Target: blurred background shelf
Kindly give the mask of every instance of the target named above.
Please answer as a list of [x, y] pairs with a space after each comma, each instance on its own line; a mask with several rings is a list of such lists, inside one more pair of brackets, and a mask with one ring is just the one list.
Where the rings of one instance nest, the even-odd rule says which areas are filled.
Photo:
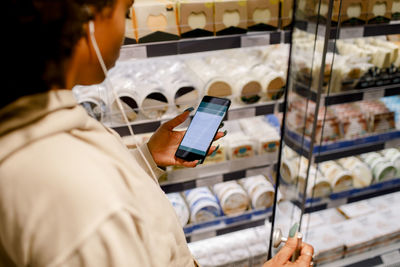
[[[360, 89], [355, 89], [351, 91], [342, 92], [338, 93], [324, 94], [322, 96], [322, 100], [325, 106], [348, 103], [365, 100], [371, 100], [378, 99], [384, 97], [396, 95], [400, 94], [400, 84], [394, 84], [385, 86]], [[316, 102], [317, 98], [317, 93], [311, 90], [304, 85], [296, 82], [296, 86], [293, 87], [295, 92], [300, 95], [312, 101]]]
[[[330, 160], [333, 160], [345, 157], [352, 156], [375, 151], [382, 150], [389, 147], [398, 147], [400, 144], [400, 130], [394, 130], [392, 131], [380, 134], [374, 134], [351, 140], [340, 140], [321, 145], [315, 145], [312, 153], [314, 158], [314, 162], [318, 163]], [[287, 130], [284, 139], [285, 143], [299, 154], [309, 158], [310, 152], [309, 150], [310, 146], [310, 141], [306, 137], [304, 138], [297, 133], [289, 130]]]
[[276, 161], [276, 156], [275, 152], [270, 154], [265, 154], [259, 155], [249, 158], [245, 158], [233, 160], [229, 160], [225, 162], [205, 165], [191, 169], [187, 168], [170, 171], [167, 173], [168, 181], [160, 183], [162, 190], [166, 193], [178, 192], [202, 186], [211, 186], [218, 183], [234, 180], [257, 175], [267, 175], [269, 168], [274, 168]]
[[348, 267], [395, 267], [400, 266], [400, 244], [398, 241], [397, 243], [363, 252], [356, 255], [338, 260], [329, 263], [317, 265], [323, 267], [337, 267], [339, 266]]
[[204, 37], [161, 42], [132, 44], [133, 42], [130, 38], [125, 39], [125, 43], [120, 52], [120, 56], [119, 60], [123, 60], [164, 56], [194, 53], [213, 51], [236, 48], [252, 47], [256, 46], [269, 45], [283, 43], [290, 43], [290, 31], [272, 31], [270, 32], [254, 32], [243, 34], [220, 36]]
[[[389, 180], [373, 184], [367, 187], [363, 188], [351, 189], [351, 190], [333, 193], [328, 197], [324, 198], [308, 198], [306, 202], [305, 213], [309, 213], [330, 208], [335, 208], [345, 204], [351, 203], [363, 200], [396, 192], [400, 190], [400, 177], [395, 179]], [[296, 203], [297, 205], [301, 205], [300, 203]]]
[[266, 208], [268, 209], [252, 210], [247, 211], [244, 213], [239, 215], [227, 216], [219, 217], [214, 220], [206, 222], [188, 225], [184, 227], [185, 236], [188, 242], [192, 242], [196, 241], [237, 231], [253, 227], [264, 225], [266, 219], [272, 215], [272, 208]]
[[[262, 103], [244, 106], [231, 107], [229, 111], [225, 120], [234, 120], [246, 118], [250, 118], [256, 116], [272, 114], [276, 111], [282, 112], [283, 108], [283, 102], [279, 100], [277, 101], [273, 101]], [[159, 128], [161, 124], [169, 119], [173, 119], [171, 118], [165, 118], [158, 120], [151, 120], [135, 122], [131, 124], [134, 132], [136, 134], [150, 133], [153, 132]], [[130, 136], [129, 130], [127, 126], [115, 125], [107, 125], [112, 128], [121, 136]]]
[[[330, 39], [335, 39], [337, 34], [338, 39], [358, 38], [397, 34], [400, 34], [400, 21], [393, 21], [392, 23], [384, 24], [369, 24], [357, 26], [343, 26], [338, 30], [336, 26], [332, 26], [330, 30]], [[326, 25], [322, 24], [318, 24], [314, 22], [300, 21], [295, 22], [295, 28], [305, 31], [312, 34], [316, 34], [319, 36], [324, 36], [326, 31]]]

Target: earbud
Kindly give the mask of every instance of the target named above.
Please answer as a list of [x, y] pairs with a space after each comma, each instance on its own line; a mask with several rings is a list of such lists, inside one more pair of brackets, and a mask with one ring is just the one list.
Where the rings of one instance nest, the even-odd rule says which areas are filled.
[[90, 20], [88, 24], [89, 29], [89, 33], [92, 35], [94, 35], [95, 31], [94, 21], [92, 20]]

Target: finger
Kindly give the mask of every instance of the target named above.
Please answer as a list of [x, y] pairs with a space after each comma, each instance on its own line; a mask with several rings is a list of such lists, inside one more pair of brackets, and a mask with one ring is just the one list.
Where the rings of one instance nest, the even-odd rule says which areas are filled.
[[217, 146], [212, 146], [209, 150], [207, 156], [211, 156], [214, 152], [216, 152], [219, 147], [219, 145]]
[[288, 238], [288, 240], [284, 246], [275, 256], [276, 259], [279, 264], [286, 264], [289, 259], [291, 258], [295, 251], [296, 250], [298, 241], [297, 238]]
[[186, 161], [182, 159], [178, 158], [176, 160], [176, 165], [181, 166], [187, 167], [189, 168], [193, 168], [197, 166], [198, 160], [194, 161]]
[[215, 137], [214, 140], [215, 141], [223, 137], [227, 134], [227, 131], [223, 131], [225, 132], [218, 132]]
[[296, 262], [297, 262], [301, 265], [299, 266], [310, 266], [313, 256], [314, 250], [312, 246], [306, 243], [303, 243], [300, 257], [298, 258]]
[[172, 131], [173, 129], [181, 124], [189, 117], [191, 110], [188, 110], [186, 111], [172, 119], [163, 124], [163, 128], [164, 126], [167, 130]]

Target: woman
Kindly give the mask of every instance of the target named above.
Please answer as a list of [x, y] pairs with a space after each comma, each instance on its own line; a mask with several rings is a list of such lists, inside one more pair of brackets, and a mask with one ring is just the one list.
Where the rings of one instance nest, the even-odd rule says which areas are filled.
[[[102, 82], [105, 78], [95, 53], [88, 26], [89, 20], [94, 22], [95, 36], [107, 69], [111, 68], [117, 59], [124, 34], [125, 16], [133, 0], [6, 0], [3, 23], [8, 40], [5, 45], [5, 83], [0, 105], [0, 266], [196, 266], [187, 246], [185, 237], [172, 207], [144, 162], [144, 158], [135, 151], [133, 155], [125, 148], [117, 134], [88, 116], [83, 108], [77, 104], [72, 95], [71, 89], [77, 84], [88, 85]], [[185, 112], [164, 124], [142, 148], [144, 156], [151, 166], [153, 172], [159, 175], [163, 172], [156, 166], [180, 165], [193, 168], [198, 162], [186, 162], [173, 157], [183, 134], [172, 130], [188, 118], [189, 112]], [[286, 266], [297, 244], [293, 237], [275, 258], [264, 266]], [[304, 244], [297, 266], [310, 266], [312, 247]], [[223, 133], [218, 133], [217, 138], [223, 137]]]

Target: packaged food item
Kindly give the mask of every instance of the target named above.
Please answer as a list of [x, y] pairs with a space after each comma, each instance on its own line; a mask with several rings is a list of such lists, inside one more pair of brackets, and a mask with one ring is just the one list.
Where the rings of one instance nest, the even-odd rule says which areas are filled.
[[393, 163], [391, 161], [384, 157], [380, 154], [376, 152], [370, 152], [372, 153], [367, 153], [360, 156], [363, 161], [368, 164], [371, 170], [373, 175], [376, 182], [379, 182], [387, 180], [394, 178], [397, 174], [397, 170]]
[[217, 196], [220, 204], [224, 213], [224, 214], [228, 215], [237, 214], [243, 213], [248, 208], [249, 204], [249, 200], [247, 195], [243, 188], [235, 181], [230, 181], [228, 182], [220, 183], [213, 186], [213, 190]]
[[342, 235], [338, 235], [334, 233], [332, 228], [330, 224], [326, 224], [321, 226], [312, 228], [308, 228], [307, 232], [303, 235], [305, 236], [304, 241], [313, 245], [314, 249], [314, 260], [317, 264], [325, 262], [331, 262], [335, 260], [343, 257], [345, 247], [344, 246], [344, 241]]
[[171, 194], [167, 194], [167, 197], [171, 203], [174, 208], [177, 215], [179, 219], [182, 226], [182, 227], [186, 225], [188, 223], [189, 219], [189, 210], [182, 196], [178, 193], [169, 193]]
[[246, 191], [251, 200], [252, 207], [255, 209], [267, 208], [273, 206], [274, 196], [274, 187], [271, 182], [267, 180], [263, 175], [254, 176], [246, 178], [239, 180], [240, 183]]
[[368, 132], [368, 125], [367, 120], [365, 116], [358, 107], [358, 106], [350, 104], [342, 104], [333, 106], [334, 112], [340, 122], [342, 134], [343, 138], [348, 139], [352, 139], [360, 137], [364, 135]]
[[134, 25], [134, 29], [136, 38], [139, 43], [155, 42], [160, 41], [176, 40], [179, 39], [178, 19], [177, 9], [175, 1], [165, 0], [135, 0], [132, 11], [132, 17]]
[[387, 23], [390, 21], [391, 17], [392, 4], [392, 0], [369, 0], [368, 3], [368, 11], [367, 20], [369, 24], [372, 24]]
[[352, 174], [341, 167], [340, 165], [333, 161], [327, 161], [322, 163], [321, 164], [320, 162], [319, 167], [321, 171], [324, 175], [330, 182], [332, 187], [333, 192], [338, 192], [348, 190], [352, 188], [353, 186], [353, 178]]
[[[333, 190], [332, 187], [331, 181], [325, 177], [322, 173], [315, 168], [315, 166], [310, 166], [310, 168], [306, 192], [308, 197], [313, 198], [317, 198], [326, 197], [330, 195]], [[307, 166], [303, 164], [300, 169], [299, 174], [297, 178], [298, 180], [298, 187], [301, 193], [305, 192], [304, 191], [304, 187], [306, 182], [307, 174], [306, 175]]]
[[396, 176], [399, 177], [400, 175], [400, 152], [398, 149], [394, 148], [388, 148], [390, 149], [383, 150], [381, 153], [384, 155], [385, 159], [391, 162], [397, 170]]
[[332, 225], [332, 232], [337, 238], [342, 237], [347, 237], [343, 240], [346, 247], [345, 256], [349, 256], [361, 253], [369, 250], [374, 241], [375, 234], [373, 232], [374, 230], [367, 226], [354, 219], [348, 220]]
[[391, 20], [399, 20], [400, 18], [400, 0], [393, 0], [392, 5], [391, 13], [392, 15]]
[[344, 168], [352, 173], [353, 179], [353, 184], [355, 188], [361, 188], [369, 186], [373, 181], [373, 177], [372, 172], [368, 165], [364, 163], [356, 157], [346, 157], [348, 158], [343, 158], [338, 160], [338, 161]]
[[215, 2], [214, 7], [214, 17], [215, 29], [216, 35], [241, 34], [247, 32], [247, 7], [246, 2], [241, 1], [237, 0], [221, 0]]
[[368, 202], [369, 201], [364, 200], [362, 201], [355, 202], [343, 205], [342, 205], [337, 209], [347, 218], [353, 218], [360, 217], [375, 211], [374, 207], [370, 206]]
[[278, 28], [279, 20], [279, 2], [277, 1], [250, 0], [247, 0], [247, 26], [249, 31], [266, 31], [275, 30]]
[[217, 151], [214, 153], [206, 157], [203, 163], [203, 165], [218, 163], [225, 162], [227, 159], [225, 144], [221, 139], [218, 140], [213, 142], [214, 147], [215, 146], [219, 146]]
[[278, 151], [280, 142], [280, 137], [275, 127], [270, 125], [261, 117], [255, 117], [253, 118], [248, 118], [239, 120], [239, 123], [244, 133], [252, 138], [254, 143], [256, 144], [258, 154], [273, 153], [274, 157]]
[[181, 37], [186, 38], [209, 36], [214, 36], [214, 16], [213, 12], [214, 6], [214, 1], [204, 0], [192, 0], [190, 1], [178, 1], [178, 7], [179, 25]]
[[293, 0], [284, 0], [282, 1], [281, 16], [281, 28], [285, 30], [290, 26], [292, 22], [293, 11]]
[[192, 70], [201, 81], [204, 85], [204, 94], [217, 97], [230, 97], [233, 93], [233, 86], [230, 80], [218, 71], [215, 67], [211, 65], [206, 63], [203, 59], [193, 59], [185, 61], [190, 70]]
[[219, 207], [218, 201], [215, 196], [211, 193], [210, 189], [206, 187], [200, 187], [185, 191], [184, 194], [189, 205], [191, 213], [190, 221], [193, 223], [197, 223], [206, 221], [210, 221], [216, 217], [220, 216], [221, 212], [220, 205]]
[[259, 78], [262, 89], [268, 100], [277, 100], [281, 98], [284, 93], [284, 89], [286, 85], [286, 77], [284, 72], [275, 70], [267, 65], [263, 64], [259, 64], [254, 66], [252, 70]]
[[229, 135], [225, 136], [223, 141], [224, 141], [229, 159], [236, 159], [248, 157], [251, 157], [255, 155], [254, 143], [252, 139], [248, 136], [244, 135], [244, 133], [240, 131], [236, 132], [231, 132], [228, 128]]

